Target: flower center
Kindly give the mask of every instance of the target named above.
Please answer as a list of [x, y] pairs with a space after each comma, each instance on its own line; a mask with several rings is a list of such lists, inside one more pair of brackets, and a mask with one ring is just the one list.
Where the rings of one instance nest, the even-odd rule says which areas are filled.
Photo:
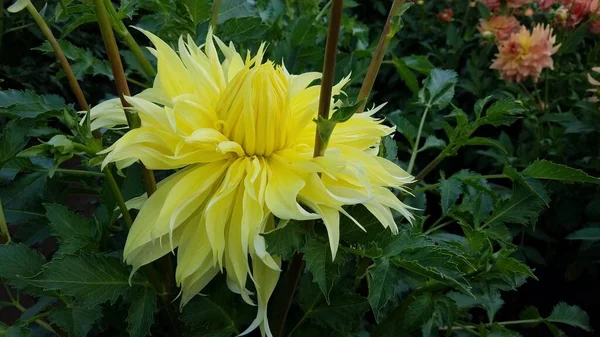
[[257, 155], [262, 156], [269, 156], [275, 151], [285, 147], [287, 139], [286, 125], [290, 122], [289, 109], [287, 99], [288, 80], [282, 68], [273, 66], [275, 65], [269, 61], [263, 64], [256, 64], [251, 69], [248, 65], [242, 70], [230, 81], [222, 95], [217, 107], [217, 116], [225, 125], [222, 132], [228, 139], [237, 143], [243, 148], [247, 156]]

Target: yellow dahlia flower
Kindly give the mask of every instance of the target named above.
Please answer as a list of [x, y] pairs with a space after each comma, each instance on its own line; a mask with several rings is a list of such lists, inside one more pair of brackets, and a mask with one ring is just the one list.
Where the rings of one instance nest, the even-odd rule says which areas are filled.
[[493, 63], [489, 68], [499, 70], [501, 78], [508, 82], [512, 81], [521, 82], [530, 77], [535, 81], [537, 81], [543, 69], [546, 68], [553, 69], [553, 62], [552, 55], [558, 51], [560, 45], [555, 45], [556, 39], [550, 27], [539, 24], [531, 32], [523, 25], [520, 31], [512, 34], [509, 38], [499, 43], [499, 50]]
[[[310, 84], [321, 77], [320, 73], [289, 74], [285, 67], [263, 59], [264, 43], [253, 57], [248, 53], [244, 59], [230, 42], [229, 47], [209, 32], [204, 47], [199, 47], [190, 39], [180, 38], [177, 53], [155, 35], [144, 31], [156, 48], [153, 52], [158, 59], [158, 73], [153, 87], [137, 97], [126, 98], [140, 116], [143, 127], [131, 130], [102, 153], [107, 154], [103, 166], [114, 161], [120, 168], [139, 160], [151, 170], [179, 170], [160, 183], [156, 192], [144, 202], [128, 236], [123, 257], [136, 270], [177, 248], [176, 281], [182, 289], [182, 306], [198, 294], [217, 273], [226, 271], [228, 287], [250, 304], [255, 304], [246, 286], [248, 274], [255, 286], [258, 315], [245, 333], [260, 327], [263, 335], [271, 335], [267, 321], [267, 303], [279, 278], [281, 258], [268, 253], [261, 233], [274, 229], [277, 219], [322, 220], [328, 233], [332, 255], [336, 254], [340, 236], [340, 213], [350, 217], [342, 207], [346, 205], [363, 204], [383, 225], [394, 233], [398, 232], [392, 209], [411, 219], [408, 209], [388, 188], [401, 189], [414, 178], [396, 165], [376, 155], [380, 139], [394, 131], [371, 116], [379, 109], [357, 114], [335, 128], [324, 157], [312, 158], [316, 127], [313, 121], [317, 114], [320, 86]], [[333, 88], [334, 95], [340, 94], [346, 78]], [[333, 106], [340, 106], [339, 101], [334, 99]], [[220, 60], [217, 45], [223, 56]]]

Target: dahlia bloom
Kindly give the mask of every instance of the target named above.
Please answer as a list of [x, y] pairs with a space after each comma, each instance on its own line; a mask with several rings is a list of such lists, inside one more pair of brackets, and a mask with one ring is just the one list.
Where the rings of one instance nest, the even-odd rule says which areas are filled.
[[560, 45], [554, 45], [556, 37], [552, 35], [552, 29], [548, 26], [537, 25], [531, 33], [524, 25], [519, 32], [511, 35], [509, 39], [501, 42], [496, 58], [490, 68], [499, 70], [501, 78], [508, 82], [512, 81], [521, 82], [530, 76], [536, 82], [544, 68], [553, 69], [553, 64], [552, 55], [558, 51]]
[[[321, 219], [327, 231], [332, 254], [335, 259], [340, 237], [340, 213], [350, 218], [358, 226], [363, 227], [342, 208], [346, 205], [363, 204], [383, 225], [394, 233], [398, 232], [392, 209], [412, 220], [408, 209], [389, 188], [403, 190], [413, 177], [393, 163], [376, 155], [380, 139], [394, 131], [371, 116], [382, 107], [357, 114], [335, 128], [324, 156], [313, 158], [316, 125], [313, 121], [317, 114], [320, 86], [310, 84], [321, 77], [320, 73], [289, 74], [285, 67], [263, 59], [264, 43], [253, 57], [248, 52], [245, 58], [237, 52], [233, 44], [226, 45], [209, 31], [204, 48], [198, 47], [191, 38], [179, 40], [178, 53], [153, 34], [144, 31], [156, 48], [153, 52], [158, 61], [158, 73], [153, 86], [140, 96], [125, 98], [140, 115], [142, 126], [127, 133], [102, 153], [106, 154], [103, 166], [113, 161], [121, 168], [138, 160], [151, 170], [179, 170], [159, 183], [157, 191], [148, 198], [136, 198], [135, 203], [144, 202], [130, 230], [124, 250], [124, 260], [133, 266], [133, 271], [177, 249], [176, 281], [181, 288], [182, 306], [200, 292], [217, 273], [225, 271], [229, 288], [251, 305], [255, 301], [246, 284], [249, 274], [256, 290], [257, 317], [243, 334], [260, 327], [263, 335], [271, 336], [267, 319], [267, 304], [279, 277], [281, 258], [268, 254], [262, 234], [275, 228], [277, 221]], [[339, 95], [348, 77], [333, 87], [333, 95]], [[333, 107], [340, 106], [340, 101], [332, 98]], [[223, 56], [220, 61], [217, 46]]]
[[595, 34], [600, 34], [600, 19], [596, 20], [593, 20], [590, 24], [588, 30], [589, 28], [590, 33]]
[[511, 34], [519, 31], [521, 26], [520, 22], [513, 16], [491, 16], [488, 20], [480, 19], [480, 24], [478, 27], [478, 29], [481, 33], [488, 32], [492, 33], [499, 41], [507, 40], [511, 35]]
[[[595, 95], [589, 99], [593, 102], [598, 102], [599, 100], [598, 94], [600, 86], [600, 81], [596, 80], [592, 75], [593, 74], [588, 74], [588, 80], [589, 84], [598, 88], [589, 89], [588, 91], [593, 93]], [[600, 74], [600, 67], [596, 67], [592, 68], [592, 71], [598, 74]]]
[[446, 9], [445, 9], [441, 12], [437, 14], [436, 13], [436, 18], [443, 22], [451, 22], [453, 17], [453, 10], [449, 8], [448, 8]]
[[563, 5], [567, 12], [567, 18], [565, 24], [568, 27], [573, 28], [587, 18], [587, 16], [593, 14], [598, 10], [599, 4], [599, 0], [562, 0]]

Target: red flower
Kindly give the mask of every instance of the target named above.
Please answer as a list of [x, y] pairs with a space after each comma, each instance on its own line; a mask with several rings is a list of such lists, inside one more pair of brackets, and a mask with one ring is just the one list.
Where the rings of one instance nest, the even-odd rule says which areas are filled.
[[453, 10], [449, 8], [445, 9], [441, 12], [437, 14], [436, 15], [436, 16], [440, 21], [445, 22], [451, 22], [453, 15]]

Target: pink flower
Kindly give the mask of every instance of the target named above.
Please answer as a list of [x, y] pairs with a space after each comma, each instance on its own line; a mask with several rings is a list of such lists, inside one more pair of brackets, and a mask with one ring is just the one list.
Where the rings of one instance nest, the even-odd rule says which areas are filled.
[[552, 35], [552, 29], [548, 26], [543, 26], [539, 24], [531, 32], [523, 25], [518, 33], [514, 33], [506, 40], [501, 42], [496, 58], [490, 68], [499, 70], [501, 78], [509, 82], [514, 81], [521, 82], [528, 78], [537, 81], [543, 69], [546, 68], [553, 69], [553, 64], [552, 55], [558, 51], [560, 45], [554, 45], [556, 41], [556, 37]]
[[599, 19], [591, 22], [588, 29], [589, 29], [590, 33], [595, 34], [600, 34], [600, 19]]
[[599, 0], [562, 0], [568, 14], [566, 22], [566, 26], [572, 28], [583, 21], [587, 16], [597, 11], [599, 4]]
[[511, 34], [519, 31], [521, 26], [518, 20], [513, 16], [491, 16], [488, 20], [480, 19], [480, 24], [477, 29], [483, 34], [485, 32], [490, 32], [500, 41], [508, 39], [511, 35]]

